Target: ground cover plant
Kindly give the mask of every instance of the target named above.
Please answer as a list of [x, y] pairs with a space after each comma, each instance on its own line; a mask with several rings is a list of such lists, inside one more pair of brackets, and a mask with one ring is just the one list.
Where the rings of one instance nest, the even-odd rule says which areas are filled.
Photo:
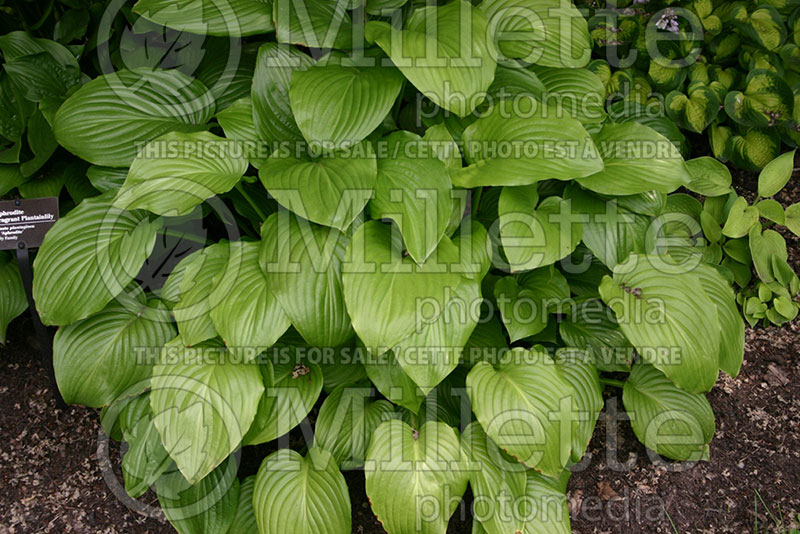
[[[128, 445], [122, 461], [125, 489], [135, 499], [153, 486], [166, 516], [180, 533], [351, 532], [350, 499], [342, 470], [364, 469], [371, 507], [388, 533], [442, 532], [468, 486], [472, 491], [475, 532], [570, 532], [565, 490], [571, 466], [581, 461], [603, 404], [603, 388], [619, 388], [635, 434], [649, 449], [671, 460], [707, 460], [715, 417], [705, 397], [722, 371], [736, 377], [744, 350], [744, 320], [783, 323], [797, 316], [798, 279], [787, 263], [786, 245], [774, 224], [798, 233], [798, 208], [771, 199], [792, 177], [794, 152], [765, 155], [754, 205], [732, 190], [730, 171], [715, 158], [692, 152], [681, 130], [704, 131], [696, 122], [699, 96], [670, 94], [655, 113], [618, 111], [652, 105], [653, 87], [617, 98], [614, 86], [645, 76], [591, 58], [608, 50], [607, 33], [624, 35], [632, 19], [638, 47], [651, 25], [658, 36], [682, 32], [678, 19], [636, 15], [611, 28], [562, 1], [457, 0], [431, 5], [410, 1], [239, 0], [230, 2], [141, 0], [129, 7], [62, 1], [43, 13], [19, 11], [18, 25], [2, 37], [2, 191], [25, 198], [63, 194], [63, 216], [49, 232], [35, 259], [33, 294], [42, 322], [59, 327], [53, 343], [57, 383], [66, 402], [100, 408], [106, 433]], [[747, 86], [727, 85], [731, 119], [759, 121], [773, 98]], [[27, 306], [16, 264], [10, 254], [2, 256], [3, 328]], [[763, 146], [747, 135], [778, 136], [791, 145], [790, 124], [775, 120], [726, 137], [725, 146]], [[270, 449], [255, 477], [237, 479], [240, 449], [267, 444]], [[715, 17], [696, 2], [689, 7], [711, 34]]]

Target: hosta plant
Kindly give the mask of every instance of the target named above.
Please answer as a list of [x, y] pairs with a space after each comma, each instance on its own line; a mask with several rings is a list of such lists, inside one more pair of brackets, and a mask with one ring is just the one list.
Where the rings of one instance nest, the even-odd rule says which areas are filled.
[[[603, 403], [604, 388], [618, 388], [637, 437], [652, 451], [680, 462], [708, 459], [715, 417], [705, 396], [722, 371], [735, 377], [742, 363], [745, 330], [732, 285], [736, 272], [712, 251], [729, 243], [703, 238], [694, 221], [706, 211], [679, 189], [697, 187], [697, 160], [685, 161], [667, 121], [635, 120], [606, 108], [606, 84], [591, 66], [592, 26], [570, 2], [451, 1], [437, 5], [398, 1], [234, 1], [230, 2], [141, 0], [120, 16], [149, 38], [173, 35], [167, 58], [132, 53], [124, 31], [110, 41], [109, 67], [76, 78], [63, 91], [31, 105], [43, 118], [86, 193], [50, 230], [35, 259], [33, 294], [41, 321], [59, 328], [54, 340], [56, 379], [66, 402], [100, 408], [106, 433], [128, 445], [122, 462], [125, 490], [135, 499], [153, 487], [167, 518], [181, 534], [351, 532], [350, 497], [343, 471], [363, 469], [371, 508], [389, 534], [443, 533], [463, 494], [472, 488], [475, 532], [570, 532], [565, 493], [571, 467], [583, 458]], [[256, 476], [238, 478], [239, 456], [264, 453]], [[717, 202], [717, 225], [739, 215]], [[207, 43], [202, 59], [192, 55], [195, 42]], [[518, 16], [520, 8], [536, 14], [539, 24]], [[230, 66], [225, 55], [232, 47], [240, 59]]]

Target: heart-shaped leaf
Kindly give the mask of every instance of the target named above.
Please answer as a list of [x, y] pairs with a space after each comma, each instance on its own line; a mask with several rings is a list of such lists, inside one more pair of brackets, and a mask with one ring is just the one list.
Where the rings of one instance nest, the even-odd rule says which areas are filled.
[[497, 281], [494, 287], [494, 295], [503, 321], [512, 343], [540, 332], [547, 326], [549, 314], [557, 310], [561, 302], [569, 298], [570, 291], [568, 283], [562, 274], [552, 266], [549, 266], [516, 276], [506, 276]]
[[585, 301], [576, 307], [573, 312], [563, 321], [559, 323], [559, 332], [565, 343], [569, 347], [579, 348], [586, 351], [592, 355], [594, 364], [602, 371], [613, 372], [618, 371], [625, 372], [629, 371], [634, 357], [634, 349], [621, 330], [612, 311], [608, 308], [598, 299], [591, 299]]
[[720, 102], [715, 92], [705, 85], [699, 85], [690, 90], [689, 95], [676, 91], [670, 92], [666, 98], [665, 105], [668, 116], [683, 128], [698, 133], [702, 133], [718, 114], [720, 109]]
[[730, 91], [726, 97], [724, 103], [726, 114], [736, 122], [745, 126], [761, 128], [772, 126], [777, 122], [790, 119], [794, 104], [794, 96], [790, 87], [777, 73], [762, 69], [755, 69], [748, 74], [743, 91]]

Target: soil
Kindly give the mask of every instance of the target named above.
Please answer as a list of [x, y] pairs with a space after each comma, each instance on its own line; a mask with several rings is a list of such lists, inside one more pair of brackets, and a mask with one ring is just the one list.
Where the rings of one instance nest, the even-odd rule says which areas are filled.
[[[584, 461], [569, 480], [568, 495], [574, 532], [582, 534], [638, 533], [790, 533], [798, 524], [800, 509], [800, 319], [781, 328], [747, 329], [745, 363], [736, 380], [723, 375], [709, 396], [717, 424], [709, 461], [687, 467], [652, 459], [616, 408], [622, 404], [615, 389], [606, 393], [606, 405]], [[80, 407], [57, 411], [46, 374], [39, 363], [30, 320], [23, 316], [12, 324], [7, 345], [0, 347], [0, 534], [47, 533], [161, 534], [175, 532], [158, 512], [155, 496], [148, 492], [141, 500], [145, 515], [129, 508], [116, 496], [121, 493], [106, 481], [120, 481], [118, 444], [102, 439], [97, 411]], [[353, 509], [353, 533], [376, 534], [384, 532], [369, 508], [360, 471], [346, 473]], [[450, 524], [450, 534], [470, 534], [469, 492]], [[797, 271], [800, 266], [800, 239], [786, 233], [790, 262]], [[734, 181], [746, 195], [754, 196], [753, 175], [735, 175]], [[263, 451], [245, 452], [240, 474], [252, 474], [255, 456], [263, 457]], [[777, 197], [785, 205], [800, 201], [800, 187], [794, 186]]]

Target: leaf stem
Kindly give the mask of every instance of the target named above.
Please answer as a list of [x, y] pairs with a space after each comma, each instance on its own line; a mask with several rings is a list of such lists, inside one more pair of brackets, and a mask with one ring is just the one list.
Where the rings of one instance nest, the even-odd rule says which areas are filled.
[[253, 200], [251, 196], [247, 193], [240, 182], [235, 185], [236, 190], [240, 193], [260, 218], [261, 222], [265, 221], [267, 217], [265, 213], [261, 209]]
[[600, 379], [601, 384], [608, 386], [619, 388], [623, 388], [624, 384], [624, 382], [620, 380], [613, 379], [602, 377]]

